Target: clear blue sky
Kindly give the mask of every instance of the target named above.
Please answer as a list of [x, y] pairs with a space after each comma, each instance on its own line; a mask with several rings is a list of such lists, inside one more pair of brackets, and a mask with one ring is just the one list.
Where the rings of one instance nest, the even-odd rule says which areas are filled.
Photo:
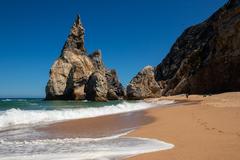
[[85, 46], [90, 53], [97, 49], [101, 49], [103, 53], [103, 57], [105, 65], [110, 68], [115, 68], [118, 72], [120, 80], [126, 85], [134, 75], [146, 65], [151, 65], [155, 66], [160, 63], [163, 58], [168, 52], [171, 46], [179, 35], [188, 27], [204, 20], [226, 2], [226, 0], [171, 0], [167, 1], [161, 0], [1, 0], [0, 7], [0, 97], [44, 97], [45, 93], [45, 86], [47, 82], [49, 70], [54, 61], [59, 55], [70, 28], [78, 12], [81, 16], [82, 21], [86, 30], [85, 41]]

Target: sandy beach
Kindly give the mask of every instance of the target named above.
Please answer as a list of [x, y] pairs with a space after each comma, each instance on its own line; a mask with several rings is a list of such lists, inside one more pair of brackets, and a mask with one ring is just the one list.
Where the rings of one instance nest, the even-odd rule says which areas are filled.
[[105, 137], [118, 134], [124, 133], [135, 129], [141, 126], [152, 123], [154, 120], [154, 118], [149, 116], [144, 116], [146, 115], [144, 111], [139, 111], [135, 112], [110, 115], [98, 117], [73, 120], [56, 123], [42, 127], [36, 129], [39, 131], [46, 132], [48, 138], [74, 138], [78, 137], [85, 138], [94, 138]]
[[126, 131], [135, 130], [126, 136], [149, 138], [152, 138], [164, 141], [175, 145], [174, 149], [144, 154], [142, 154], [129, 158], [129, 160], [158, 160], [156, 159], [173, 160], [224, 160], [228, 159], [233, 160], [240, 160], [240, 92], [225, 93], [208, 96], [194, 95], [190, 95], [187, 99], [184, 95], [165, 97], [158, 99], [146, 99], [146, 101], [174, 100], [178, 103], [164, 107], [158, 107], [142, 111], [119, 114], [99, 117], [75, 120], [68, 121], [57, 123], [44, 127], [38, 128], [38, 130], [46, 132], [50, 138], [73, 137], [97, 137], [108, 136]]
[[[147, 116], [151, 116], [156, 120], [152, 123], [144, 126], [130, 134], [130, 136], [153, 138], [159, 139], [174, 144], [174, 148], [169, 150], [145, 154], [130, 158], [132, 160], [154, 160], [158, 159], [171, 160], [227, 160], [225, 159], [234, 160], [240, 160], [239, 150], [240, 152], [240, 92], [232, 92], [203, 97], [204, 96], [190, 95], [187, 101], [197, 103], [181, 104], [172, 107], [151, 109], [146, 112]], [[173, 96], [171, 97], [163, 97], [162, 99], [187, 100], [185, 96]]]

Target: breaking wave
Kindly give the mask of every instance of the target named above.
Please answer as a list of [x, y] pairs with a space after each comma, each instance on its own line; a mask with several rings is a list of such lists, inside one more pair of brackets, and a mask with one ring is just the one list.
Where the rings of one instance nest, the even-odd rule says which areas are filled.
[[125, 102], [125, 101], [119, 104], [109, 106], [105, 106], [96, 108], [84, 108], [72, 109], [50, 110], [27, 110], [15, 109], [15, 108], [0, 112], [0, 130], [2, 130], [11, 127], [20, 127], [28, 125], [36, 125], [48, 123], [52, 123], [60, 121], [70, 120], [77, 119], [88, 118], [101, 116], [114, 114], [123, 113], [142, 110], [158, 106], [170, 104], [174, 103], [174, 101], [166, 100], [162, 100], [164, 101], [160, 101], [157, 103], [147, 103], [142, 101], [134, 103]]
[[173, 148], [175, 145], [154, 139], [141, 138], [135, 137], [122, 137], [129, 132], [125, 133], [108, 137], [96, 138], [77, 138], [55, 139], [50, 139], [27, 141], [0, 141], [0, 153], [1, 157], [0, 160], [34, 160], [36, 159], [41, 160], [45, 160], [49, 159], [54, 160], [77, 160], [102, 159], [107, 160], [132, 156], [139, 154], [157, 151], [169, 149]]

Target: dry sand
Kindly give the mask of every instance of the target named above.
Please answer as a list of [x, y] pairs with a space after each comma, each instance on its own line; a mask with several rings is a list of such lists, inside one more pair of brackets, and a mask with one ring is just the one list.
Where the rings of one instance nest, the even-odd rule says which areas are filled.
[[[46, 132], [48, 137], [52, 138], [65, 137], [97, 137], [106, 136], [129, 130], [133, 128], [139, 128], [127, 136], [132, 136], [159, 139], [176, 145], [173, 149], [140, 155], [128, 159], [131, 160], [240, 160], [240, 92], [232, 92], [230, 93], [226, 93], [204, 97], [203, 96], [191, 95], [187, 100], [185, 96], [178, 96], [162, 97], [161, 99], [171, 99], [180, 102], [175, 105], [170, 105], [170, 107], [162, 107], [150, 109], [146, 111], [134, 112], [107, 116], [77, 120], [62, 122], [39, 128], [38, 130]], [[145, 101], [157, 101], [158, 99], [149, 99]]]
[[[173, 149], [153, 153], [149, 153], [129, 158], [129, 160], [240, 160], [240, 92], [232, 92], [230, 93], [226, 93], [204, 97], [203, 96], [191, 95], [187, 100], [193, 103], [183, 103], [172, 107], [151, 109], [146, 112], [147, 116], [155, 117], [155, 121], [140, 128], [129, 135], [134, 136], [159, 139], [176, 145]], [[173, 96], [171, 97], [163, 97], [163, 99], [186, 100], [185, 96]]]

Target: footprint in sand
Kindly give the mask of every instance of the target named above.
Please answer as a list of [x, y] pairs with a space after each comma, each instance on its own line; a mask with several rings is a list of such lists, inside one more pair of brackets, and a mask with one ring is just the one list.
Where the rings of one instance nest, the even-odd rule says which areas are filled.
[[221, 130], [218, 130], [218, 133], [225, 133]]
[[[199, 117], [197, 120], [197, 124], [198, 123], [202, 126], [207, 130], [210, 130], [215, 131], [215, 130], [219, 133], [225, 133], [221, 130], [219, 130], [213, 127], [212, 128], [208, 126], [208, 123], [207, 122], [203, 122]], [[240, 137], [240, 133], [236, 133], [238, 134], [236, 135]]]

